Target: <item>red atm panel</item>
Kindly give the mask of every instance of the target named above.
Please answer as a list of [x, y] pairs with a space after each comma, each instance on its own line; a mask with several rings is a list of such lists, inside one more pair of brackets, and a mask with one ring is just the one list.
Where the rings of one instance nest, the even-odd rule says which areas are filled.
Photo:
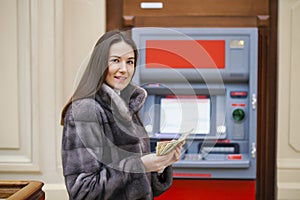
[[217, 68], [221, 69], [225, 68], [225, 40], [146, 40], [146, 68]]
[[189, 200], [256, 200], [256, 186], [254, 180], [203, 180], [179, 179], [175, 179], [170, 189], [158, 197], [155, 198], [155, 200]]

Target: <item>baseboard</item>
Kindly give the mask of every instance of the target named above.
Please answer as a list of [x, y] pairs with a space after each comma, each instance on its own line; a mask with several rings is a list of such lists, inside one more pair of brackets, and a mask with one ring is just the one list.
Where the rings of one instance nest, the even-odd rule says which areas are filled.
[[59, 183], [55, 184], [45, 184], [43, 187], [43, 191], [45, 191], [46, 199], [49, 200], [68, 200], [69, 198], [66, 189], [65, 185], [62, 183]]
[[278, 193], [277, 196], [277, 200], [299, 200], [300, 194], [300, 184], [298, 183], [278, 183], [277, 186]]

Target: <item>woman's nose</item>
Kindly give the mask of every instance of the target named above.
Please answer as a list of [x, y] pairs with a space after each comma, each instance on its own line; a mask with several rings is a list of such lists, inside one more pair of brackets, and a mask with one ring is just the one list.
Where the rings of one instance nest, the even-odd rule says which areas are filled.
[[120, 63], [119, 70], [123, 72], [127, 71], [127, 69], [126, 62], [124, 61]]

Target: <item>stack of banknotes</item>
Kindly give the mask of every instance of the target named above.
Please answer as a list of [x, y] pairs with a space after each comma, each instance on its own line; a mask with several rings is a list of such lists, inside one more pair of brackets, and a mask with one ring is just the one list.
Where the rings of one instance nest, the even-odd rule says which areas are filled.
[[156, 155], [161, 156], [165, 155], [172, 151], [173, 150], [185, 140], [192, 131], [193, 130], [186, 132], [182, 134], [180, 138], [171, 140], [172, 141], [161, 141], [157, 142], [156, 149]]

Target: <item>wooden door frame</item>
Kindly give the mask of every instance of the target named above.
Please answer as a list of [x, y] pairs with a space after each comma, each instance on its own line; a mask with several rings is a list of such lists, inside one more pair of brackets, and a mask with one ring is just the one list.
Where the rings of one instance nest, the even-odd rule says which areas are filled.
[[[257, 194], [257, 199], [261, 200], [276, 199], [276, 158], [277, 122], [277, 69], [278, 71], [277, 62], [277, 45], [278, 11], [278, 0], [268, 0], [269, 10], [269, 16], [262, 16], [262, 18], [258, 19], [259, 41], [259, 53], [258, 57], [259, 62], [258, 77], [258, 114], [257, 145]], [[106, 30], [119, 29], [126, 28], [126, 24], [124, 24], [122, 9], [123, 9], [123, 0], [106, 0]]]

